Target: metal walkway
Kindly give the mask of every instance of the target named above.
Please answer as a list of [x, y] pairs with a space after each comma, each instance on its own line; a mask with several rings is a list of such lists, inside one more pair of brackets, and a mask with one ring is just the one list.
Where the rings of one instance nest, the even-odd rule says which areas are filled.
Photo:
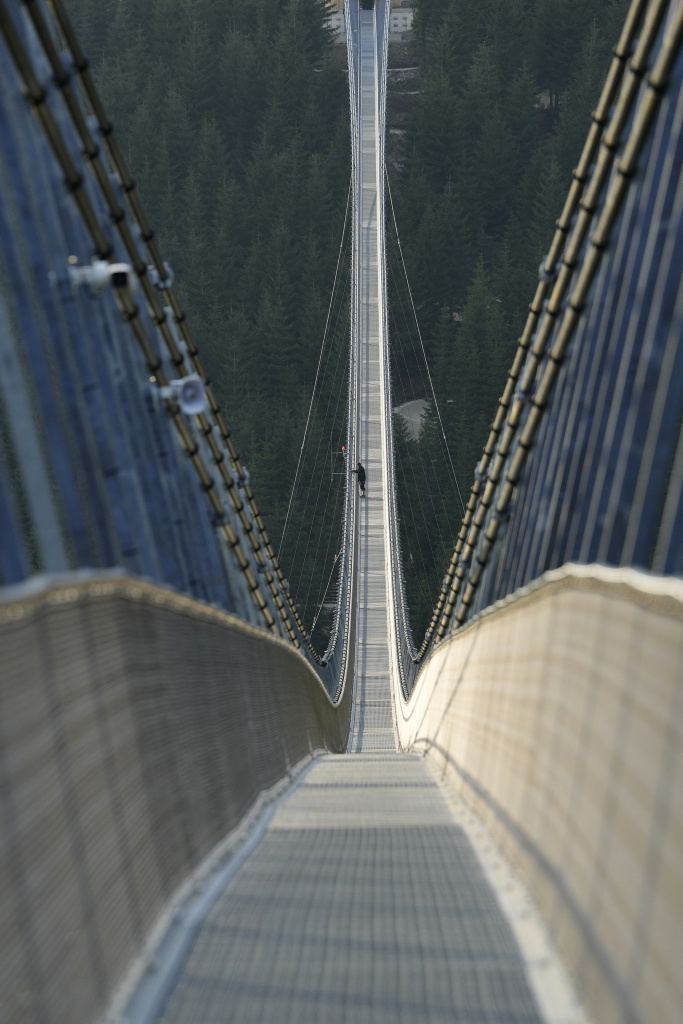
[[360, 501], [356, 696], [349, 756], [327, 756], [317, 762], [278, 808], [257, 847], [231, 881], [203, 923], [184, 968], [160, 1016], [165, 1024], [207, 1024], [273, 1022], [280, 1024], [379, 1024], [385, 1022], [509, 1024], [539, 1020], [516, 943], [467, 839], [427, 766], [416, 756], [396, 753], [391, 684], [391, 659], [387, 583], [390, 570], [386, 516], [386, 470], [385, 373], [382, 300], [380, 164], [377, 49], [374, 12], [360, 12], [360, 225], [358, 362], [361, 439], [358, 451], [367, 470], [367, 499]]
[[496, 1024], [539, 1021], [515, 942], [466, 838], [454, 820], [441, 788], [420, 758], [398, 754], [330, 755], [318, 761], [276, 812], [263, 839], [214, 906], [200, 930], [184, 970], [160, 1018], [166, 1024], [263, 1024], [409, 1024]]
[[383, 181], [379, 161], [379, 90], [374, 11], [360, 11], [359, 52], [360, 75], [359, 92], [360, 151], [359, 158], [360, 196], [358, 310], [358, 342], [360, 429], [360, 457], [367, 471], [366, 499], [360, 501], [359, 572], [356, 678], [353, 730], [349, 748], [351, 752], [396, 749], [391, 690], [387, 583], [390, 570], [387, 532], [385, 527], [386, 483], [386, 425], [384, 421], [384, 317], [380, 305], [381, 244], [380, 191]]

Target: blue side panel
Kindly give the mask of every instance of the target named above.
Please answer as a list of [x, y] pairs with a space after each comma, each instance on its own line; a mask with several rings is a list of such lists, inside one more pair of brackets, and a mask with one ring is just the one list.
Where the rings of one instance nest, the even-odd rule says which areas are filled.
[[0, 547], [0, 570], [2, 580], [8, 584], [20, 582], [28, 576], [30, 571], [24, 547], [22, 532], [12, 497], [7, 467], [0, 447], [0, 536], [2, 540]]
[[[2, 43], [0, 55], [0, 284], [29, 397], [29, 413], [35, 422], [54, 506], [71, 567], [118, 566], [232, 609], [225, 563], [198, 479], [149, 380], [149, 372], [129, 326], [123, 321], [111, 288], [94, 294], [87, 286], [74, 287], [69, 274], [69, 257], [81, 267], [90, 265], [94, 247], [75, 200], [64, 184], [62, 171], [22, 91], [12, 60]], [[86, 194], [113, 249], [112, 259], [128, 262], [99, 189], [83, 160], [74, 128], [20, 4], [10, 3], [10, 13], [49, 96], [47, 101], [67, 149], [84, 178]], [[31, 527], [16, 516], [17, 497], [0, 452], [0, 585], [19, 581], [29, 573], [24, 532]], [[159, 346], [159, 335], [138, 292], [139, 319], [153, 345]]]
[[511, 517], [486, 566], [473, 606], [474, 612], [567, 561], [624, 565], [680, 573], [683, 566], [683, 514], [680, 507], [683, 478], [683, 344], [683, 63], [680, 56], [641, 157], [638, 173], [629, 190], [586, 307], [564, 363], [515, 496]]

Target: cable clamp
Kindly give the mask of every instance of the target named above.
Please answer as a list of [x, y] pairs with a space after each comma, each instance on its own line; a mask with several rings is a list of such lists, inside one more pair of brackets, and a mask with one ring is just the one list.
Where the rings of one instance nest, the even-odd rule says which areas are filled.
[[527, 404], [532, 401], [535, 393], [535, 387], [533, 387], [528, 391], [523, 390], [520, 382], [516, 386], [513, 398], [523, 404]]
[[72, 255], [67, 258], [67, 273], [74, 291], [83, 286], [87, 286], [91, 293], [97, 295], [109, 287], [118, 291], [127, 290], [131, 292], [135, 291], [137, 283], [132, 266], [126, 263], [115, 263], [100, 259], [93, 259], [89, 265], [79, 266], [77, 257]]
[[174, 276], [173, 272], [168, 262], [164, 261], [165, 276], [162, 277], [156, 267], [152, 265], [147, 266], [147, 274], [150, 281], [155, 288], [160, 291], [168, 290], [173, 286]]
[[547, 269], [546, 262], [547, 257], [544, 257], [539, 267], [538, 276], [540, 281], [544, 283], [551, 283], [555, 281], [558, 275], [560, 264], [556, 263], [550, 270]]
[[499, 512], [497, 508], [492, 512], [492, 518], [501, 523], [507, 522], [514, 508], [514, 503], [510, 502], [504, 510]]

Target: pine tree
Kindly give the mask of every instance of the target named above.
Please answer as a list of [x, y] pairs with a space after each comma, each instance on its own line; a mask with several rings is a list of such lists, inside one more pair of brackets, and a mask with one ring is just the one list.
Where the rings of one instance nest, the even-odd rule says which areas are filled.
[[410, 172], [414, 177], [424, 181], [432, 189], [442, 188], [454, 172], [460, 151], [459, 139], [455, 127], [455, 98], [448, 80], [443, 74], [435, 73], [428, 78], [421, 96], [416, 115], [407, 129], [408, 163]]

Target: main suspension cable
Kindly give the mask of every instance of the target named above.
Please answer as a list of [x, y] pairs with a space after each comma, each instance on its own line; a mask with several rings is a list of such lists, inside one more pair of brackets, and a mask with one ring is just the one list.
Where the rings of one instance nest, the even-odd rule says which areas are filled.
[[310, 630], [311, 635], [312, 635], [316, 625], [323, 606], [336, 565], [343, 549], [340, 549], [335, 556], [329, 576], [324, 590], [322, 596], [322, 600], [320, 600], [320, 594], [317, 596], [319, 597], [318, 608], [312, 623]]

